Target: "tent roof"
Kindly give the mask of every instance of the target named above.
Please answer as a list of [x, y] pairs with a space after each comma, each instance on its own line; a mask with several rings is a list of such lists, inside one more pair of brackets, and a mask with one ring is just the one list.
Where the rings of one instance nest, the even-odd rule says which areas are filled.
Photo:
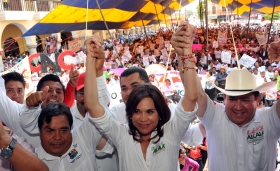
[[[113, 29], [124, 28], [122, 29], [130, 28], [134, 26], [142, 26], [142, 19], [144, 24], [145, 25], [155, 24], [159, 21], [167, 20], [170, 16], [172, 14], [183, 6], [184, 6], [194, 1], [195, 0], [126, 0], [99, 0], [100, 6], [105, 19], [108, 25], [109, 29]], [[69, 31], [80, 30], [85, 29], [86, 24], [87, 2], [86, 0], [64, 0], [61, 5], [59, 5], [23, 35], [23, 36], [27, 36], [45, 34], [62, 32]], [[93, 30], [106, 30], [106, 28], [100, 12], [95, 0], [89, 0], [88, 17], [88, 29]]]
[[[243, 15], [245, 13], [249, 13], [250, 11], [250, 6], [252, 1], [252, 13], [262, 13], [271, 14], [273, 10], [274, 2], [274, 0], [212, 0], [213, 3], [216, 3], [222, 6], [227, 6], [227, 7], [232, 9], [234, 12], [235, 13], [239, 15]], [[275, 11], [280, 11], [280, 1], [278, 0], [276, 0], [275, 9]]]

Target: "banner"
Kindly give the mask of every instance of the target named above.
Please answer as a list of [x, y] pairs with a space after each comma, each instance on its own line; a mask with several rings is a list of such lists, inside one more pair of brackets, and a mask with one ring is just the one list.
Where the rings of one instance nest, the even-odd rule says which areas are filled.
[[227, 43], [227, 32], [224, 32], [218, 31], [218, 40], [219, 44], [223, 44]]
[[257, 60], [245, 54], [243, 54], [243, 55], [239, 61], [241, 65], [242, 65], [247, 68], [249, 68], [253, 66], [256, 61]]
[[82, 50], [82, 43], [81, 38], [77, 38], [79, 39], [76, 39], [72, 41], [68, 41], [68, 45], [70, 51], [71, 50], [75, 52]]
[[57, 39], [56, 35], [52, 35], [54, 36], [46, 37], [45, 40], [45, 45], [46, 53], [54, 53], [57, 49]]
[[213, 46], [214, 48], [218, 48], [218, 41], [213, 41]]
[[202, 46], [204, 45], [201, 44], [193, 44], [192, 46], [192, 50], [202, 50]]
[[35, 87], [32, 82], [31, 77], [31, 73], [29, 64], [29, 60], [28, 57], [25, 57], [23, 60], [13, 67], [5, 71], [0, 73], [0, 77], [1, 76], [8, 73], [13, 72], [17, 72], [23, 75], [24, 79], [26, 82], [25, 92], [25, 96], [26, 96], [31, 93], [35, 90]]
[[225, 53], [224, 50], [221, 54], [221, 61], [228, 64], [231, 64], [231, 53], [226, 51]]
[[258, 41], [260, 45], [263, 45], [267, 43], [267, 35], [261, 34], [255, 34]]

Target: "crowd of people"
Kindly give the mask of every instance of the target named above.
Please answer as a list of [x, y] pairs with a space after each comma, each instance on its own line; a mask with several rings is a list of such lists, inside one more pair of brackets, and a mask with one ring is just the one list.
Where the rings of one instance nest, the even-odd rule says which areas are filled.
[[[123, 171], [138, 170], [167, 170], [189, 170], [198, 171], [237, 170], [252, 171], [259, 170], [274, 171], [277, 165], [277, 141], [280, 136], [279, 118], [280, 114], [278, 100], [280, 62], [269, 59], [265, 46], [259, 44], [252, 31], [249, 36], [244, 34], [247, 30], [234, 27], [234, 37], [237, 49], [230, 39], [217, 47], [213, 47], [213, 42], [218, 40], [218, 29], [209, 28], [209, 37], [205, 38], [204, 31], [196, 33], [195, 28], [184, 20], [176, 31], [162, 30], [151, 36], [120, 38], [114, 41], [102, 42], [99, 36], [95, 35], [85, 41], [85, 63], [62, 73], [54, 73], [52, 68], [48, 68], [48, 73], [32, 73], [40, 78], [35, 91], [26, 98], [24, 93], [26, 85], [23, 75], [16, 72], [11, 72], [2, 76], [0, 80], [1, 93], [0, 102], [1, 113], [0, 118], [2, 122], [0, 126], [1, 170], [50, 170], [54, 171], [69, 170]], [[158, 64], [164, 66], [168, 70], [178, 70], [185, 91], [184, 96], [178, 96], [176, 88], [169, 79], [164, 80], [165, 88], [161, 89], [160, 83], [153, 74], [148, 75], [144, 68], [152, 64]], [[120, 86], [122, 102], [115, 105], [110, 105], [110, 96], [107, 85]], [[239, 66], [238, 61], [245, 53], [257, 61], [250, 67]], [[3, 60], [5, 66], [14, 65], [22, 60], [17, 57], [8, 57]], [[229, 53], [232, 57], [229, 64], [222, 60], [224, 53]], [[203, 89], [198, 75], [204, 75], [207, 80]], [[201, 49], [192, 49], [192, 43], [204, 44]], [[120, 75], [112, 71], [116, 68], [125, 68]], [[209, 48], [207, 52], [205, 45], [205, 40], [209, 41]], [[68, 79], [61, 81], [64, 73]], [[228, 27], [228, 34], [232, 33]]]

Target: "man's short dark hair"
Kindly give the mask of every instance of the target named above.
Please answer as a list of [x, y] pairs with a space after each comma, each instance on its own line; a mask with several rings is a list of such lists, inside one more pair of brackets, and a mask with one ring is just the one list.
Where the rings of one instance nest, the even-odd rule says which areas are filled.
[[39, 116], [38, 121], [38, 126], [40, 131], [42, 128], [43, 123], [46, 122], [48, 125], [51, 121], [53, 116], [65, 115], [67, 117], [69, 124], [70, 129], [72, 128], [73, 122], [73, 118], [71, 113], [70, 108], [63, 103], [50, 103], [44, 108], [42, 110]]
[[2, 75], [2, 77], [5, 81], [5, 85], [10, 81], [18, 81], [22, 83], [24, 88], [25, 88], [26, 83], [24, 79], [23, 75], [17, 72], [12, 72]]
[[122, 77], [127, 77], [135, 73], [138, 73], [141, 80], [142, 80], [146, 83], [149, 83], [149, 81], [150, 83], [149, 78], [147, 73], [144, 69], [136, 67], [133, 67], [129, 68], [125, 70], [124, 71], [121, 75], [120, 77], [120, 81]]
[[257, 99], [259, 97], [260, 93], [259, 91], [255, 91], [251, 93], [254, 95], [255, 99]]
[[61, 81], [57, 75], [49, 74], [41, 78], [39, 82], [38, 83], [36, 91], [41, 91], [41, 90], [43, 87], [45, 82], [50, 81], [52, 81], [60, 83], [63, 89], [64, 94], [65, 92], [65, 88]]

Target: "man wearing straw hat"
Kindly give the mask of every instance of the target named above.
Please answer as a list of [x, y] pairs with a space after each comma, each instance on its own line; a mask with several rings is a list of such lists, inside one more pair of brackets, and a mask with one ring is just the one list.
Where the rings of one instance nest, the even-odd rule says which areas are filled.
[[[257, 87], [255, 78], [247, 69], [233, 69], [226, 79], [225, 89], [218, 88], [224, 95], [224, 104], [217, 104], [211, 100], [201, 88], [199, 92], [197, 117], [199, 117], [206, 129], [206, 134], [208, 146], [208, 159], [209, 164], [208, 171], [254, 171], [258, 170], [267, 171], [275, 171], [276, 147], [277, 140], [280, 136], [280, 103], [278, 102], [270, 108], [256, 109], [261, 99], [260, 92], [268, 90], [275, 86], [275, 82], [269, 82]], [[172, 36], [171, 42], [177, 54], [181, 56], [187, 56], [182, 63], [184, 68], [188, 68], [184, 72], [194, 68], [193, 60], [190, 54], [183, 54], [184, 50], [192, 44], [189, 40], [192, 35], [187, 34], [189, 23], [185, 21], [180, 24], [178, 29]], [[194, 72], [193, 76], [189, 77], [187, 83], [195, 80], [200, 82], [198, 77]]]

